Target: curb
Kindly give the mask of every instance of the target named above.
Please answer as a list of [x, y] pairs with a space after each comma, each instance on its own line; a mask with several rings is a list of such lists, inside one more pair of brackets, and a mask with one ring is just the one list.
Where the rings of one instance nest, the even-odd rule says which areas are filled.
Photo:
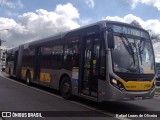
[[155, 92], [155, 95], [160, 95], [160, 92]]

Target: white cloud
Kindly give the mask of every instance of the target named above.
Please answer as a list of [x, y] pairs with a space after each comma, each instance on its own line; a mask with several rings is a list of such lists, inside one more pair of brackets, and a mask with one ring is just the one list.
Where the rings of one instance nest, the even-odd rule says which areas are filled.
[[94, 8], [95, 5], [94, 0], [85, 0], [85, 2], [88, 6], [90, 8]]
[[[123, 17], [113, 16], [115, 17], [107, 16], [106, 18], [107, 20], [118, 21], [127, 23], [131, 23], [134, 19], [135, 20], [140, 23], [140, 24], [144, 29], [148, 30], [152, 30], [154, 33], [159, 34], [160, 34], [159, 27], [160, 29], [160, 21], [156, 19], [150, 19], [145, 21], [138, 17], [131, 14], [129, 14]], [[154, 49], [156, 57], [156, 61], [158, 62], [159, 61], [160, 63], [160, 58], [158, 56], [159, 53], [157, 52], [160, 52], [160, 43], [156, 44], [154, 44]]]
[[14, 16], [18, 16], [20, 14], [16, 13], [18, 12], [6, 11], [6, 15], [11, 17]]
[[160, 9], [160, 0], [126, 0], [131, 3], [132, 8], [134, 9], [138, 3], [149, 5], [156, 7], [159, 11]]
[[36, 40], [40, 38], [43, 38], [47, 36], [53, 35], [57, 33], [62, 32], [79, 27], [78, 20], [79, 19], [79, 15], [78, 11], [72, 4], [68, 3], [69, 4], [61, 5], [57, 5], [54, 11], [48, 11], [43, 9], [39, 9], [34, 12], [29, 12], [18, 16], [18, 22], [14, 21], [16, 20], [5, 18], [0, 18], [0, 23], [1, 29], [5, 29], [8, 28], [11, 30], [7, 31], [1, 31], [0, 33], [1, 37], [7, 41], [6, 43], [3, 43], [4, 45], [9, 46], [11, 47], [16, 46], [25, 42], [30, 41]]
[[156, 43], [155, 45], [154, 43], [154, 51], [156, 56], [155, 60], [157, 60], [155, 61], [160, 63], [160, 43]]
[[88, 24], [92, 22], [92, 19], [90, 18], [81, 18], [79, 21], [79, 23], [83, 26]]
[[13, 19], [11, 19], [0, 17], [0, 23], [1, 29], [4, 29], [11, 28], [17, 24]]
[[1, 4], [3, 5], [1, 6], [5, 6], [12, 9], [20, 9], [24, 7], [22, 6], [24, 6], [20, 0], [16, 1], [17, 2], [12, 2], [8, 0], [3, 0]]
[[[74, 8], [72, 4], [68, 3], [65, 5], [60, 5], [62, 4], [58, 5], [57, 6], [55, 12], [60, 15], [66, 15], [64, 16], [71, 18], [69, 19], [79, 18], [79, 14], [77, 9], [75, 7]], [[67, 13], [66, 11], [67, 9]]]

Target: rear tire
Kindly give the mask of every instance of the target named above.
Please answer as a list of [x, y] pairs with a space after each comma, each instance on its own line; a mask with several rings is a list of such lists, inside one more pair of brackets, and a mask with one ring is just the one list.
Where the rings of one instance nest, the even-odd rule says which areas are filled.
[[31, 84], [31, 76], [30, 72], [27, 72], [26, 77], [26, 83], [29, 87]]
[[72, 88], [71, 81], [69, 77], [64, 77], [61, 82], [60, 87], [60, 92], [61, 94], [64, 99], [70, 99], [72, 96]]

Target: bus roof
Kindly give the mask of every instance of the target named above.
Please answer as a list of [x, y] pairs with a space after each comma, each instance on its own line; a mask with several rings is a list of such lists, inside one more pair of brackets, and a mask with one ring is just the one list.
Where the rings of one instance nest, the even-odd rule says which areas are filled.
[[99, 22], [94, 23], [84, 26], [71, 30], [67, 31], [68, 32], [63, 32], [56, 34], [43, 38], [37, 40], [22, 44], [23, 46], [24, 44], [25, 48], [29, 46], [30, 45], [34, 45], [38, 43], [38, 44], [52, 40], [59, 39], [63, 38], [64, 36], [71, 32], [76, 31], [89, 27], [96, 25], [102, 26], [106, 26], [106, 23], [111, 24], [123, 25], [138, 29], [143, 31], [148, 32], [142, 28], [137, 27], [130, 24], [119, 22], [115, 21], [103, 20], [101, 21], [97, 21]]

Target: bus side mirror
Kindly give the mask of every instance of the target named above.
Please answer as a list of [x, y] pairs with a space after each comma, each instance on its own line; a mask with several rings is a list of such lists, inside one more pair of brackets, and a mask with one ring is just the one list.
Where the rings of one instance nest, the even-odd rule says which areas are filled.
[[108, 48], [113, 49], [114, 49], [115, 46], [113, 33], [111, 29], [109, 29], [108, 32], [107, 38], [108, 44]]

